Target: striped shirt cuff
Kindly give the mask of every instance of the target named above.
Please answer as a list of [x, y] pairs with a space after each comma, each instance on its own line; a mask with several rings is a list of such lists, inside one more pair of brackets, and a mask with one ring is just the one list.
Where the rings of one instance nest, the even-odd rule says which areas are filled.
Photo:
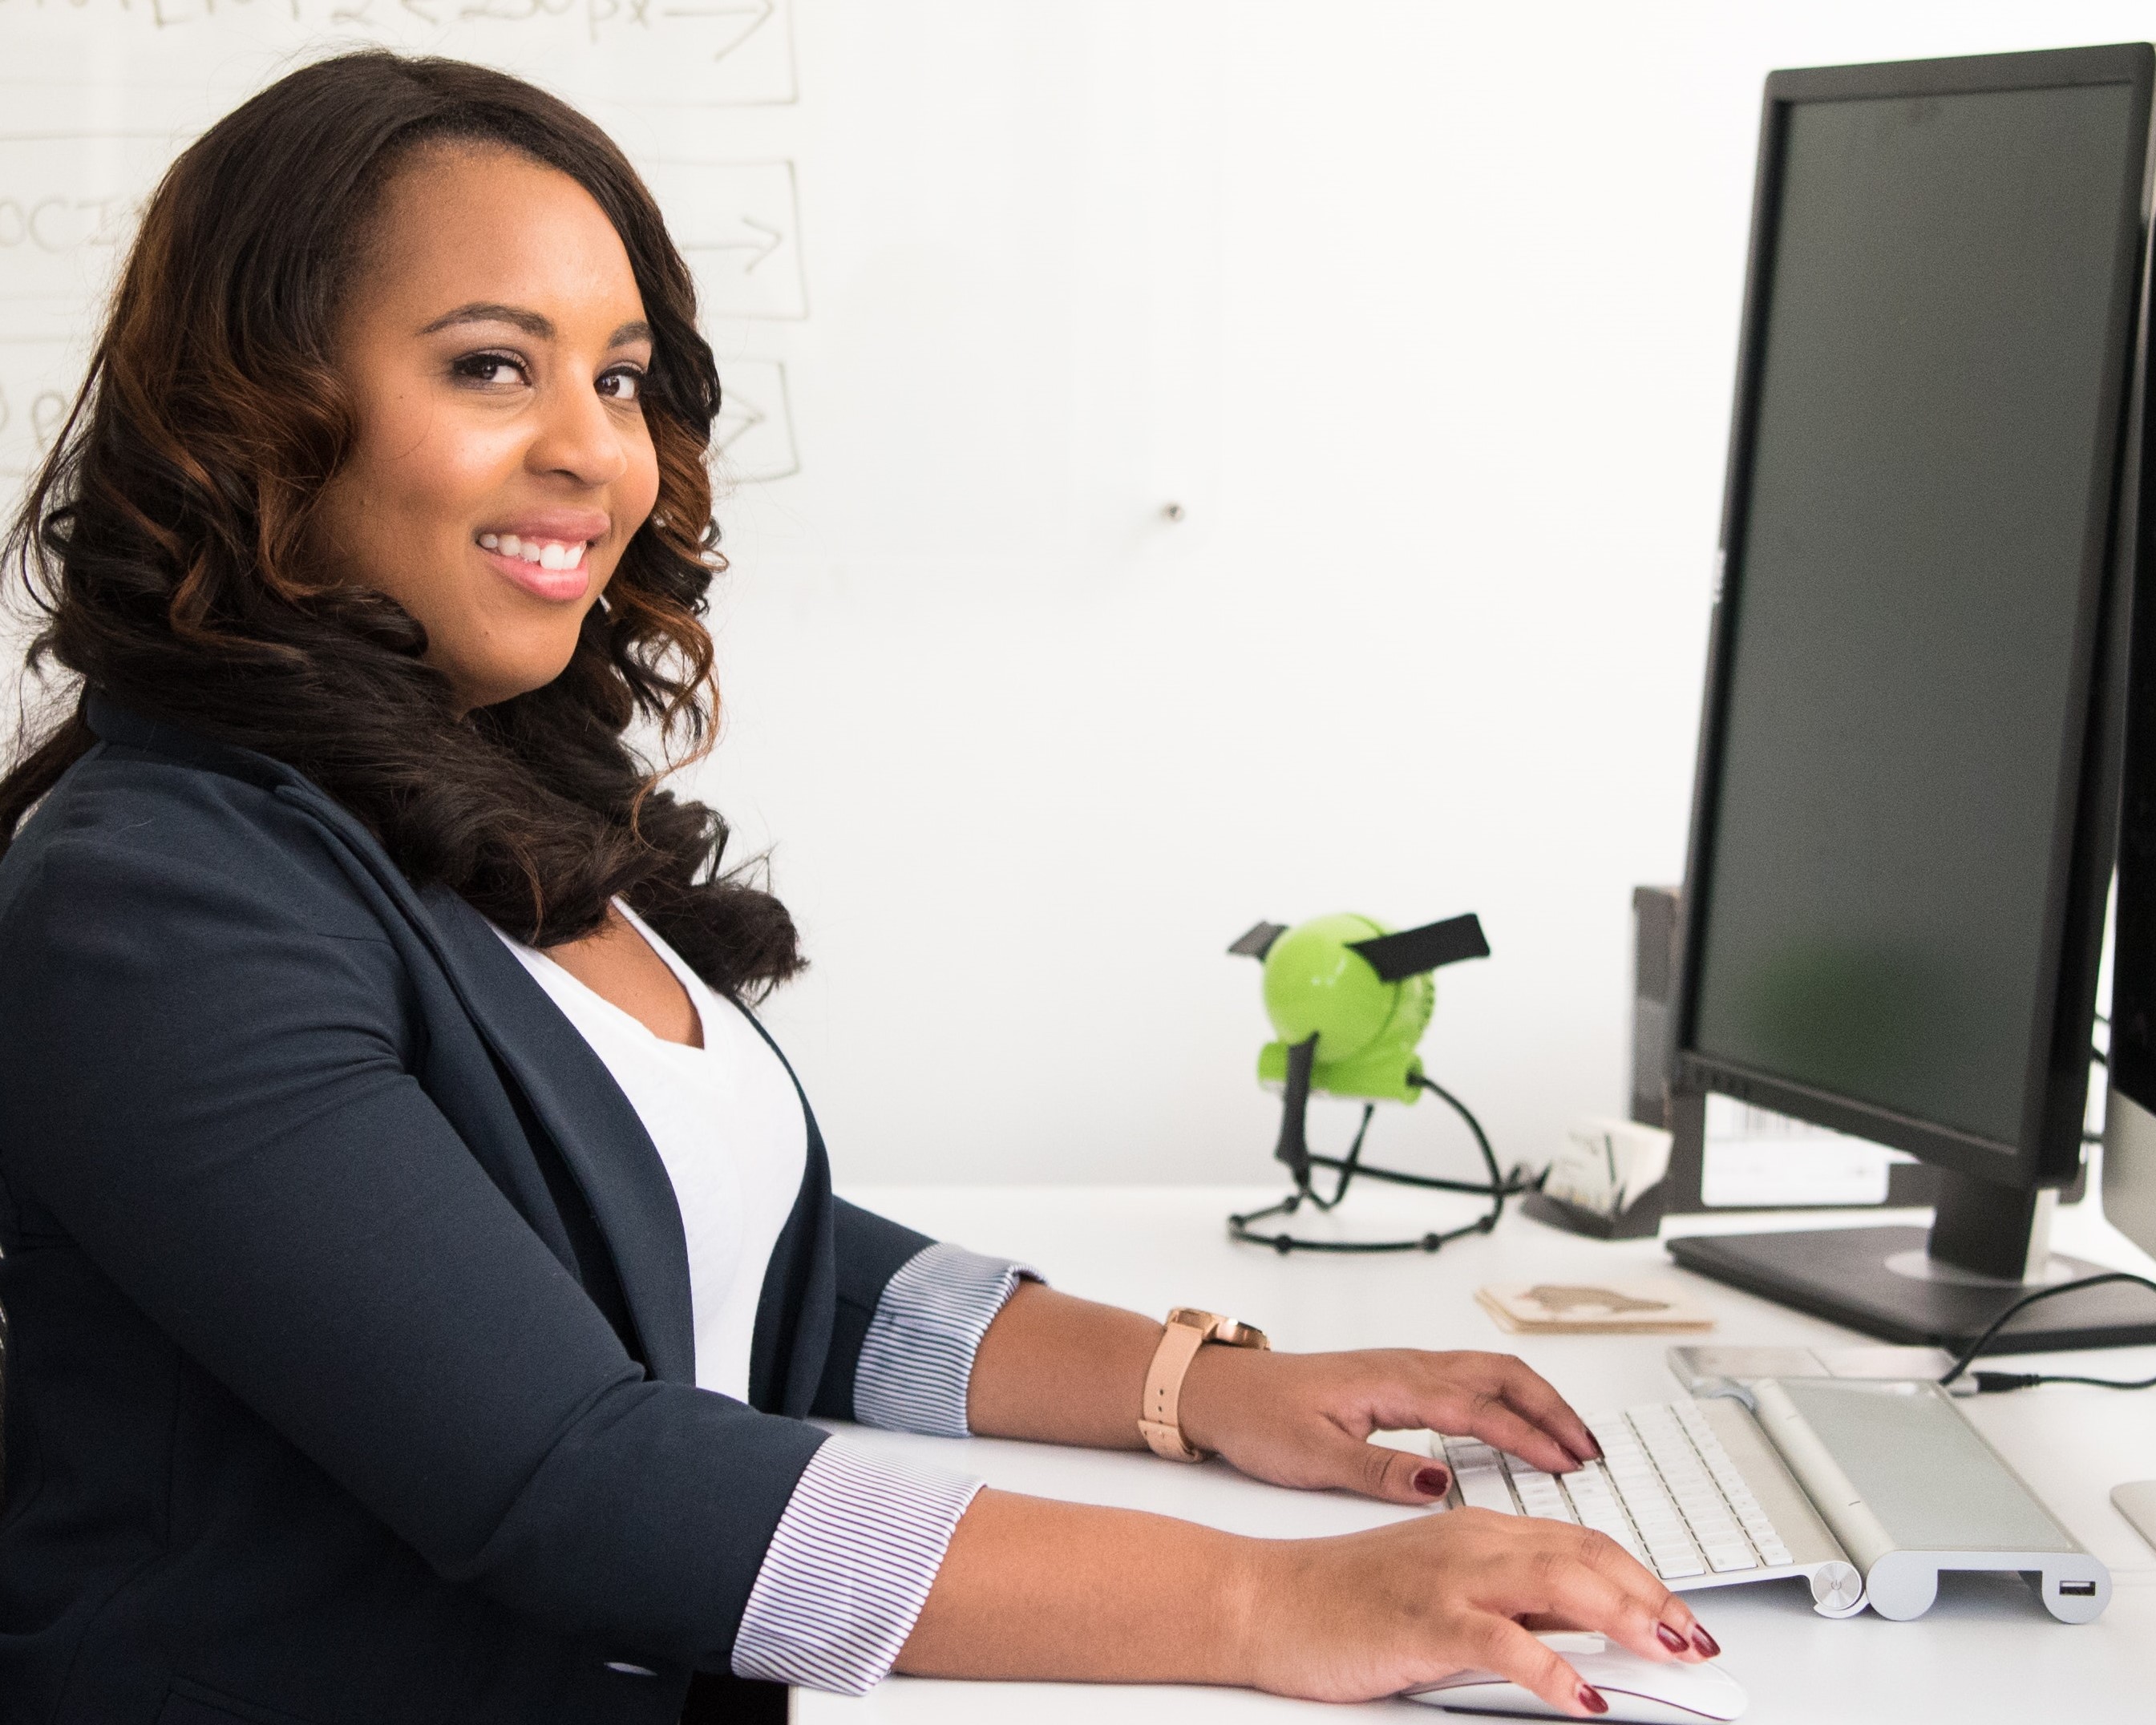
[[731, 1663], [736, 1675], [846, 1694], [863, 1694], [888, 1674], [920, 1614], [957, 1523], [983, 1482], [970, 1477], [874, 1460], [834, 1438], [820, 1446], [803, 1472], [774, 1533], [739, 1628]]
[[861, 1424], [929, 1436], [968, 1437], [967, 1400], [971, 1373], [980, 1340], [1021, 1277], [1040, 1280], [1037, 1272], [1007, 1260], [979, 1255], [949, 1243], [935, 1243], [917, 1252], [890, 1279], [868, 1328], [856, 1364], [854, 1398], [855, 1418]]

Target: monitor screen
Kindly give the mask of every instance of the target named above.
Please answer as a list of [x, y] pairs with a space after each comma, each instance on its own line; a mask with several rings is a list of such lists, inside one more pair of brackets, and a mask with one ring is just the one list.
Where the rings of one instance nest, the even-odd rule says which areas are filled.
[[2066, 777], [2087, 724], [2076, 674], [2094, 627], [2087, 577], [2101, 550], [2117, 425], [2103, 423], [2128, 173], [2138, 194], [2128, 84], [1793, 103], [1785, 110], [1775, 213], [1762, 254], [1748, 467], [1738, 473], [1726, 590], [1718, 770], [1707, 809], [1687, 1048], [1707, 1057], [2010, 1146], [2023, 1142], [2033, 1042], [2050, 991], [2044, 929], [2066, 862], [2076, 789]]

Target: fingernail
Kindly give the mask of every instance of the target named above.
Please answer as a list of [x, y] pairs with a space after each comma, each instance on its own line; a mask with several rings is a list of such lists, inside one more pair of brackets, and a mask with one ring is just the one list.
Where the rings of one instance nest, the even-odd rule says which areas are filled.
[[1695, 1625], [1691, 1637], [1692, 1643], [1703, 1656], [1717, 1657], [1722, 1650], [1712, 1636], [1702, 1625]]
[[1578, 1692], [1578, 1702], [1591, 1713], [1597, 1715], [1607, 1713], [1610, 1708], [1608, 1701], [1593, 1687], [1583, 1684]]
[[1415, 1490], [1432, 1497], [1444, 1497], [1450, 1489], [1450, 1477], [1448, 1469], [1440, 1467], [1429, 1467], [1416, 1472], [1412, 1482]]
[[1656, 1632], [1659, 1640], [1673, 1653], [1681, 1653], [1686, 1650], [1687, 1643], [1684, 1636], [1668, 1625], [1656, 1622]]

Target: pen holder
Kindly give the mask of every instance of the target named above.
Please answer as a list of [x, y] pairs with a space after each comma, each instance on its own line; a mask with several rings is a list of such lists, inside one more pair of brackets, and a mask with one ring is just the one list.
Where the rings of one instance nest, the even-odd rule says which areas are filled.
[[1525, 1214], [1546, 1224], [1592, 1238], [1633, 1238], [1650, 1236], [1657, 1231], [1668, 1194], [1671, 1139], [1669, 1132], [1639, 1122], [1604, 1118], [1577, 1119], [1568, 1130], [1565, 1144], [1537, 1190], [1522, 1200]]
[[1523, 1213], [1535, 1221], [1582, 1236], [1605, 1239], [1626, 1239], [1651, 1236], [1657, 1233], [1664, 1211], [1666, 1181], [1657, 1181], [1630, 1205], [1613, 1213], [1605, 1213], [1542, 1191], [1530, 1191], [1520, 1201]]

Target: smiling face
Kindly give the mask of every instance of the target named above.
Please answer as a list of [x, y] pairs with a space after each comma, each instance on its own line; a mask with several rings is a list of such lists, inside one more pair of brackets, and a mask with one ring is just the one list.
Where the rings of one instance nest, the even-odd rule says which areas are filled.
[[358, 413], [356, 448], [321, 497], [313, 546], [341, 581], [377, 589], [401, 603], [428, 632], [427, 662], [445, 673], [460, 710], [491, 704], [549, 683], [569, 663], [581, 626], [658, 497], [659, 467], [639, 397], [653, 346], [628, 255], [610, 222], [583, 187], [562, 172], [498, 146], [434, 146], [419, 151], [382, 190], [363, 265], [346, 298], [337, 330], [337, 365]]

